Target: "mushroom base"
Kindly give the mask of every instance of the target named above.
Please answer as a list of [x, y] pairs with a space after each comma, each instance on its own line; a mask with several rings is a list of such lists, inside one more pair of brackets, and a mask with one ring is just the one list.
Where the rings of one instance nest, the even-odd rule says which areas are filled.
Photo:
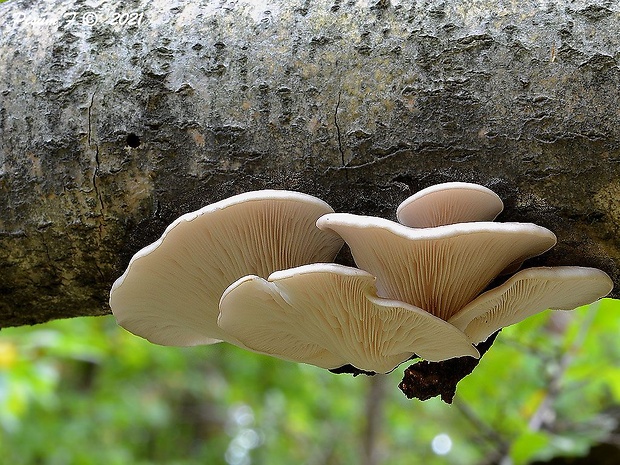
[[409, 366], [405, 371], [399, 387], [408, 399], [416, 398], [423, 401], [441, 395], [441, 401], [451, 405], [456, 392], [457, 384], [474, 370], [482, 357], [490, 348], [501, 330], [492, 335], [485, 341], [475, 346], [480, 354], [480, 359], [475, 359], [471, 357], [461, 357], [438, 362], [421, 361]]

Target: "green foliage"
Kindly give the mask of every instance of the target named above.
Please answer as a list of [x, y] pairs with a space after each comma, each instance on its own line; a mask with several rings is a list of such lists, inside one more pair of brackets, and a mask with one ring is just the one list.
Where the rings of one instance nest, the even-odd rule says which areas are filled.
[[155, 346], [120, 329], [111, 317], [64, 320], [29, 328], [11, 328], [0, 331], [0, 458], [10, 464], [165, 464], [169, 465], [216, 464], [358, 464], [368, 440], [389, 465], [443, 464], [462, 465], [490, 463], [508, 457], [516, 465], [561, 454], [583, 454], [616, 425], [607, 412], [620, 402], [620, 348], [616, 342], [620, 327], [620, 301], [607, 300], [572, 312], [547, 312], [504, 330], [472, 375], [461, 381], [454, 405], [448, 406], [436, 399], [425, 402], [408, 401], [397, 388], [404, 366], [375, 382], [384, 383], [384, 396], [372, 402], [381, 402], [382, 427], [377, 437], [368, 436], [367, 425], [371, 378], [336, 375], [314, 367], [284, 362], [247, 352], [225, 344], [185, 349]]

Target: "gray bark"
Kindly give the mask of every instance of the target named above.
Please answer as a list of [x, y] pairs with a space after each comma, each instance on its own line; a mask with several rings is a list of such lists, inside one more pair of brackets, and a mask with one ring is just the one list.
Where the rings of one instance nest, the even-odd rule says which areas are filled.
[[159, 237], [167, 224], [179, 215], [240, 192], [264, 188], [284, 188], [314, 194], [338, 210], [394, 218], [396, 205], [411, 193], [435, 183], [454, 180], [477, 182], [496, 190], [507, 205], [499, 221], [531, 221], [552, 229], [560, 244], [533, 264], [599, 266], [618, 283], [620, 276], [620, 68], [620, 11], [617, 2], [607, 1], [382, 1], [296, 0], [280, 1], [140, 0], [116, 3], [94, 0], [10, 1], [0, 5], [0, 326], [23, 325], [62, 317], [108, 314], [108, 290], [135, 251]]

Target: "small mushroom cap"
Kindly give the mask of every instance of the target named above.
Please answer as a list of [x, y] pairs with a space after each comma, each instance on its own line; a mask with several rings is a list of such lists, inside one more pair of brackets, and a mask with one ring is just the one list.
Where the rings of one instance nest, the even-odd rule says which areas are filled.
[[253, 276], [242, 278], [228, 288], [220, 300], [220, 315], [218, 323], [222, 328], [252, 350], [288, 360], [313, 364], [330, 370], [350, 363], [360, 370], [387, 373], [415, 354], [433, 362], [460, 356], [480, 357], [478, 353], [463, 333], [448, 323], [414, 306], [377, 297], [373, 276], [359, 269], [333, 264], [312, 264], [274, 273], [266, 280]]
[[421, 229], [413, 229], [385, 219], [333, 212], [322, 217], [316, 222], [319, 228], [339, 233], [349, 245], [357, 266], [377, 277], [378, 296], [408, 303], [423, 309], [442, 319], [446, 320], [481, 293], [500, 272], [512, 264], [540, 254], [551, 248], [556, 242], [555, 235], [550, 231], [537, 225], [525, 223], [496, 223], [486, 222], [464, 223]]
[[115, 281], [110, 294], [110, 306], [119, 324], [131, 332], [157, 344], [185, 346], [225, 341], [237, 343], [217, 326], [218, 306], [221, 295], [228, 286], [242, 276], [253, 274], [266, 277], [274, 271], [309, 263], [333, 260], [343, 242], [337, 235], [319, 230], [315, 225], [317, 218], [326, 213], [333, 211], [327, 203], [309, 195], [287, 191], [261, 190], [234, 196], [180, 217], [167, 228], [160, 239], [136, 253], [122, 276]]
[[450, 182], [432, 186], [422, 190], [411, 196], [402, 202], [397, 209], [397, 219], [403, 225], [415, 228], [426, 228], [465, 222], [492, 221], [503, 211], [503, 203], [497, 194], [485, 187], [477, 184], [458, 182]]
[[527, 269], [517, 273], [500, 286], [482, 294], [450, 318], [449, 322], [466, 333], [473, 343], [482, 342], [499, 329], [519, 322], [528, 317], [548, 309], [569, 310], [594, 302], [610, 293], [614, 285], [609, 276], [600, 270], [592, 268], [563, 266], [561, 267], [540, 267]]

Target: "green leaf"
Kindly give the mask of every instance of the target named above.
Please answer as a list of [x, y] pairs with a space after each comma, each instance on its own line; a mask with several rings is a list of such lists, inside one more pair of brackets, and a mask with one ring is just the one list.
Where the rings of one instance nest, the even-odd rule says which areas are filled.
[[525, 431], [514, 440], [510, 449], [510, 455], [515, 465], [524, 465], [530, 462], [551, 443], [550, 439], [548, 435], [542, 432], [537, 432]]

